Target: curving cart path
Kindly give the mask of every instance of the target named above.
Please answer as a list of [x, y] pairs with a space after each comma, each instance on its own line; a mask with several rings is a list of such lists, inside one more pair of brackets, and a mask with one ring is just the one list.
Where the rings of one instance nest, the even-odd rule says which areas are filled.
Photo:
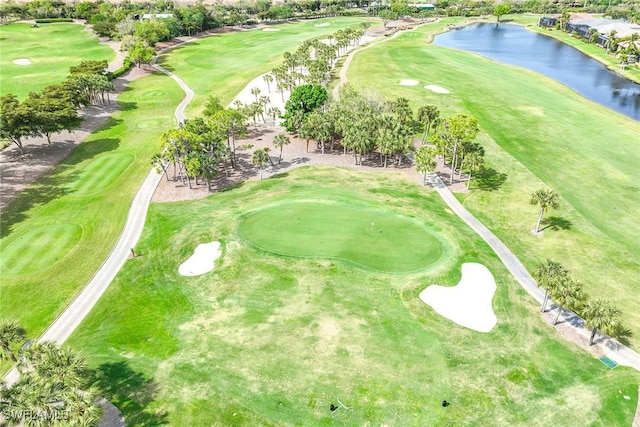
[[[127, 260], [140, 237], [143, 229], [149, 205], [154, 192], [162, 176], [152, 169], [147, 176], [133, 199], [124, 228], [113, 249], [99, 269], [81, 291], [38, 339], [38, 341], [53, 341], [61, 345], [82, 322], [106, 290], [111, 282]], [[162, 67], [155, 64], [155, 58], [151, 65], [156, 69], [171, 77], [185, 91], [185, 97], [175, 110], [174, 114], [178, 123], [183, 123], [185, 119], [185, 108], [194, 97], [194, 93], [183, 80]], [[7, 385], [11, 386], [19, 379], [18, 370], [14, 367], [5, 375], [4, 380]], [[163, 54], [166, 49], [157, 54]]]

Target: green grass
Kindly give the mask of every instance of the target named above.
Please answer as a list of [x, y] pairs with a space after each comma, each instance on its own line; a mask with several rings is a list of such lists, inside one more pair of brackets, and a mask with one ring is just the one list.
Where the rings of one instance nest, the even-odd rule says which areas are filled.
[[[266, 32], [259, 29], [243, 32], [215, 35], [188, 44], [182, 47], [175, 49], [160, 57], [159, 64], [176, 73], [195, 91], [196, 96], [187, 109], [189, 115], [197, 114], [202, 108], [207, 97], [211, 95], [218, 96], [223, 105], [227, 105], [251, 80], [281, 64], [284, 52], [288, 51], [293, 53], [303, 41], [317, 37], [322, 37], [348, 27], [356, 28], [363, 18], [333, 18], [332, 19], [312, 20], [284, 24], [270, 27], [281, 31]], [[317, 26], [328, 22], [329, 26]]]
[[239, 234], [254, 246], [273, 253], [290, 256], [343, 260], [375, 271], [400, 273], [424, 269], [436, 262], [444, 255], [441, 243], [430, 233], [425, 224], [391, 213], [345, 203], [337, 203], [332, 199], [281, 203], [244, 215], [239, 227]]
[[[445, 117], [457, 113], [468, 113], [478, 118], [483, 132], [478, 138], [486, 148], [489, 173], [475, 185], [482, 188], [459, 196], [467, 207], [511, 248], [531, 271], [537, 263], [549, 258], [562, 262], [583, 283], [591, 296], [609, 299], [623, 311], [623, 320], [636, 336], [631, 341], [636, 349], [640, 341], [640, 313], [637, 309], [637, 287], [629, 278], [640, 276], [640, 230], [637, 226], [636, 212], [640, 211], [639, 187], [634, 180], [640, 160], [640, 123], [584, 99], [565, 87], [549, 79], [516, 67], [502, 65], [469, 53], [451, 50], [428, 44], [424, 37], [438, 28], [426, 26], [359, 53], [353, 60], [348, 74], [349, 80], [358, 87], [370, 87], [375, 81], [375, 87], [387, 97], [405, 96], [415, 105], [437, 104]], [[561, 209], [547, 214], [550, 221], [542, 237], [530, 234], [537, 218], [537, 208], [529, 205], [530, 193], [547, 185], [561, 194]], [[450, 89], [451, 94], [435, 94], [422, 88], [426, 84], [435, 84]], [[400, 78], [420, 79], [420, 85], [413, 87], [398, 86]]]
[[[541, 319], [529, 296], [517, 285], [492, 251], [445, 206], [436, 193], [420, 187], [402, 174], [383, 174], [325, 167], [306, 167], [289, 172], [287, 176], [252, 182], [198, 201], [152, 205], [138, 250], [143, 255], [127, 262], [107, 292], [67, 343], [87, 356], [99, 379], [97, 384], [103, 394], [123, 410], [128, 425], [366, 425], [630, 425], [635, 410], [639, 373], [623, 367], [612, 370], [556, 335]], [[338, 200], [343, 207], [350, 199], [357, 211], [386, 212], [432, 225], [430, 230], [449, 246], [449, 254], [431, 269], [411, 274], [386, 274], [338, 260], [278, 256], [249, 245], [240, 235], [246, 212], [260, 212], [304, 200]], [[462, 262], [481, 262], [493, 272], [497, 285], [493, 306], [499, 322], [493, 332], [482, 334], [460, 327], [438, 315], [418, 299], [419, 292], [430, 284], [456, 285]], [[212, 273], [190, 278], [179, 276], [177, 267], [191, 255], [195, 246], [213, 240], [222, 241], [223, 253]], [[297, 237], [312, 246], [335, 232], [310, 225]], [[331, 413], [329, 407], [338, 397], [353, 410]], [[441, 400], [457, 398], [449, 408], [440, 407]], [[422, 252], [421, 244], [412, 242], [411, 249]]]
[[[110, 118], [102, 129], [94, 133], [63, 161], [25, 190], [3, 211], [1, 221], [2, 238], [0, 242], [2, 277], [0, 288], [2, 299], [2, 315], [19, 321], [27, 330], [30, 337], [38, 337], [95, 273], [113, 247], [122, 230], [133, 197], [150, 168], [149, 159], [157, 149], [161, 132], [175, 126], [172, 108], [183, 96], [183, 92], [167, 76], [155, 74], [133, 82], [119, 97], [121, 109]], [[164, 97], [149, 97], [145, 94], [163, 87]], [[153, 116], [156, 124], [153, 128], [139, 127]]]
[[[68, 23], [42, 24], [39, 28], [32, 28], [30, 24], [18, 23], [0, 26], [0, 70], [0, 97], [12, 92], [21, 99], [25, 98], [30, 91], [37, 91], [49, 85], [61, 82], [68, 76], [70, 67], [77, 65], [84, 60], [112, 60], [115, 56], [114, 50], [105, 45], [99, 45], [97, 39], [81, 25]], [[12, 61], [20, 58], [26, 58], [32, 61], [31, 65], [16, 65]]]

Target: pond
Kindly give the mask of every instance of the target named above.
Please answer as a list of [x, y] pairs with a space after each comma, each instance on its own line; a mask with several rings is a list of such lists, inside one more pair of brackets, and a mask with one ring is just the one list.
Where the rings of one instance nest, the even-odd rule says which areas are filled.
[[435, 36], [434, 44], [441, 46], [473, 52], [499, 62], [516, 65], [543, 74], [560, 82], [571, 88], [583, 96], [591, 100], [636, 120], [640, 120], [640, 85], [627, 79], [608, 69], [599, 62], [583, 54], [574, 48], [555, 39], [529, 31], [517, 25], [487, 23], [468, 26]]

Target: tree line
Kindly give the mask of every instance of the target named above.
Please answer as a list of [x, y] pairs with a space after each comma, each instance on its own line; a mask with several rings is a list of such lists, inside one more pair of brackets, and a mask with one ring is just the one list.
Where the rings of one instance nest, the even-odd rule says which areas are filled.
[[110, 102], [109, 93], [116, 89], [106, 73], [107, 61], [84, 61], [77, 66], [71, 67], [69, 76], [62, 83], [48, 86], [39, 92], [30, 92], [26, 99], [20, 101], [15, 94], [10, 94], [0, 97], [0, 139], [14, 143], [24, 154], [23, 141], [24, 137], [45, 137], [50, 145], [52, 135], [66, 130], [70, 132], [79, 128], [83, 120], [79, 114], [77, 109], [91, 105], [103, 105]]
[[620, 317], [622, 312], [605, 299], [590, 299], [588, 295], [584, 290], [582, 284], [574, 278], [566, 268], [556, 261], [547, 260], [537, 265], [533, 275], [539, 286], [545, 290], [545, 295], [540, 310], [545, 312], [550, 301], [555, 302], [558, 310], [553, 324], [557, 324], [561, 313], [570, 310], [579, 315], [585, 321], [585, 326], [591, 329], [589, 344], [594, 345], [596, 334], [599, 332], [618, 339], [625, 343], [631, 335], [630, 331], [621, 324]]

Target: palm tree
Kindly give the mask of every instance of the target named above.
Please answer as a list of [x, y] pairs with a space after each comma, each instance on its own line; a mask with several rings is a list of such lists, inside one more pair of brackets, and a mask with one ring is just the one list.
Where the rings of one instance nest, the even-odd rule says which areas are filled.
[[426, 105], [422, 106], [418, 109], [417, 116], [418, 121], [424, 125], [424, 132], [422, 138], [422, 144], [426, 143], [429, 131], [432, 125], [436, 122], [439, 117], [440, 112], [437, 106], [433, 105]]
[[258, 87], [253, 87], [251, 90], [251, 94], [255, 96], [256, 100], [257, 103], [258, 101], [258, 95], [260, 95], [261, 91], [262, 90]]
[[612, 53], [616, 51], [617, 45], [617, 38], [616, 40], [617, 31], [615, 30], [611, 30], [608, 35], [607, 38], [605, 45], [606, 49], [607, 49], [607, 53]]
[[598, 330], [607, 335], [613, 335], [620, 325], [619, 320], [621, 313], [619, 309], [612, 307], [608, 301], [598, 299], [593, 301], [588, 302], [581, 311], [581, 315], [585, 321], [587, 327], [593, 328], [590, 338], [590, 345], [593, 345], [595, 336]]
[[263, 76], [263, 79], [267, 84], [268, 93], [270, 93], [270, 82], [271, 84], [274, 80], [274, 77], [272, 73], [268, 73]]
[[550, 209], [554, 209], [554, 210], [559, 208], [559, 196], [556, 192], [551, 189], [540, 189], [533, 193], [529, 203], [532, 205], [537, 205], [540, 207], [540, 211], [537, 223], [535, 230], [535, 233], [539, 233], [541, 221], [546, 210]]
[[465, 156], [465, 160], [467, 167], [468, 171], [467, 190], [469, 190], [472, 177], [472, 174], [482, 169], [484, 165], [484, 149], [479, 144], [475, 144], [478, 148], [470, 152]]
[[264, 149], [259, 149], [255, 151], [254, 152], [250, 161], [255, 165], [259, 166], [260, 174], [260, 178], [262, 181], [262, 170], [269, 160], [269, 156], [267, 151]]
[[550, 293], [554, 293], [559, 283], [564, 281], [570, 272], [559, 263], [551, 260], [546, 260], [546, 262], [537, 265], [536, 270], [533, 275], [539, 286], [545, 289], [545, 296], [540, 311], [544, 313], [549, 297]]
[[555, 326], [558, 322], [559, 316], [564, 309], [570, 309], [575, 311], [580, 308], [580, 304], [584, 301], [586, 296], [582, 289], [582, 285], [569, 276], [568, 275], [559, 277], [556, 286], [549, 289], [549, 293], [558, 306], [558, 311], [554, 323]]
[[433, 171], [436, 166], [435, 155], [435, 151], [433, 147], [427, 146], [420, 146], [415, 152], [415, 156], [416, 168], [418, 172], [424, 173], [423, 180], [423, 184], [427, 185], [426, 184], [426, 180], [428, 172]]
[[288, 145], [289, 145], [291, 141], [290, 140], [288, 136], [284, 134], [277, 134], [274, 139], [273, 144], [275, 147], [280, 149], [280, 152], [278, 160], [278, 164], [280, 164], [282, 158], [282, 154], [283, 146]]
[[8, 357], [15, 363], [17, 359], [11, 347], [16, 344], [23, 343], [26, 339], [26, 334], [25, 329], [20, 326], [18, 322], [5, 319], [0, 319], [0, 348], [2, 351], [0, 354], [0, 358]]

